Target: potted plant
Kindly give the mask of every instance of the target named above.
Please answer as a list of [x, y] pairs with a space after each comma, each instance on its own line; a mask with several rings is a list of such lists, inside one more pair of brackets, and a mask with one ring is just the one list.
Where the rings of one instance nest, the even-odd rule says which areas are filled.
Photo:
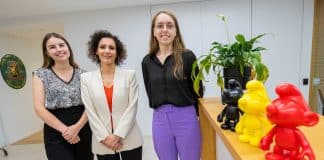
[[192, 67], [192, 74], [191, 76], [194, 81], [194, 88], [197, 94], [198, 93], [200, 80], [205, 81], [205, 76], [211, 73], [210, 69], [216, 74], [217, 84], [223, 90], [226, 85], [228, 80], [233, 78], [238, 80], [241, 84], [244, 89], [245, 87], [245, 83], [250, 80], [255, 78], [261, 82], [265, 82], [269, 76], [269, 72], [267, 66], [262, 62], [261, 51], [267, 50], [262, 47], [254, 47], [254, 45], [258, 39], [266, 34], [261, 34], [251, 38], [252, 39], [247, 40], [244, 35], [240, 34], [235, 35], [235, 40], [232, 44], [229, 39], [229, 35], [226, 22], [226, 19], [224, 15], [218, 15], [221, 19], [224, 22], [227, 34], [228, 44], [224, 44], [217, 42], [213, 42], [210, 51], [206, 54], [199, 57], [195, 62]]

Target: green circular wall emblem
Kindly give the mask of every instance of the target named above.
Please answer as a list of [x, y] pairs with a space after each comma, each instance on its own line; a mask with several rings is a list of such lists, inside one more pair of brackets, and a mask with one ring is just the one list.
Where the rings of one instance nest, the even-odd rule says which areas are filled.
[[25, 67], [23, 63], [17, 56], [10, 54], [6, 54], [6, 55], [2, 57], [0, 64], [1, 70], [1, 74], [5, 82], [11, 87], [15, 89], [19, 89], [23, 87], [25, 85], [26, 81], [26, 71]]

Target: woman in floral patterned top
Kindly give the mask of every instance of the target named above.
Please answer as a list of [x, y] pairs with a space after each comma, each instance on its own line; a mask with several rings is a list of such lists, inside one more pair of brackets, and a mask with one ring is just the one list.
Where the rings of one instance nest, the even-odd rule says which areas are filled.
[[84, 72], [74, 61], [71, 47], [64, 37], [56, 33], [47, 33], [44, 38], [42, 43], [43, 55], [43, 66], [33, 72], [33, 99], [36, 113], [44, 122], [44, 140], [46, 153], [48, 160], [93, 160], [93, 155], [91, 152], [91, 131], [88, 123], [88, 119], [84, 111], [84, 107], [81, 99], [80, 84], [80, 74]]

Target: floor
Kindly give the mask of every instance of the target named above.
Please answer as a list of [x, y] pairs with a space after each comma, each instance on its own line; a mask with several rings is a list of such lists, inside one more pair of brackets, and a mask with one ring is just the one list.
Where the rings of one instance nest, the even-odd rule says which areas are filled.
[[[46, 159], [44, 148], [42, 143], [32, 143], [35, 141], [31, 141], [27, 139], [18, 142], [11, 145], [5, 147], [8, 153], [8, 156], [5, 156], [3, 152], [0, 149], [0, 160], [46, 160], [47, 158]], [[154, 151], [153, 145], [152, 142], [152, 137], [144, 137], [143, 156], [143, 160], [158, 160]]]

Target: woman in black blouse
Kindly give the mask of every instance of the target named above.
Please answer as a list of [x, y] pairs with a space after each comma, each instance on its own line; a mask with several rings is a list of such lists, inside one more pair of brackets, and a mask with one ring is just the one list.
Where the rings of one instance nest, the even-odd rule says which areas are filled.
[[46, 153], [48, 160], [93, 160], [93, 155], [91, 152], [91, 132], [87, 117], [84, 111], [84, 107], [81, 100], [80, 79], [80, 74], [84, 72], [74, 61], [71, 47], [64, 37], [56, 33], [47, 33], [44, 38], [42, 43], [43, 55], [43, 66], [33, 72], [33, 99], [36, 113], [44, 122], [44, 140]]
[[[195, 55], [191, 51], [186, 49], [184, 45], [176, 18], [172, 13], [165, 11], [159, 11], [153, 18], [151, 27], [150, 50], [148, 55], [143, 58], [142, 65], [142, 70], [146, 89], [149, 99], [150, 107], [154, 109], [153, 118], [153, 140], [156, 152], [160, 160], [177, 160], [179, 155], [181, 160], [199, 160], [201, 149], [201, 136], [199, 124], [195, 109], [198, 97], [195, 93], [193, 87], [193, 82], [190, 77], [191, 73], [192, 65], [196, 59]], [[200, 95], [204, 95], [201, 90]]]

